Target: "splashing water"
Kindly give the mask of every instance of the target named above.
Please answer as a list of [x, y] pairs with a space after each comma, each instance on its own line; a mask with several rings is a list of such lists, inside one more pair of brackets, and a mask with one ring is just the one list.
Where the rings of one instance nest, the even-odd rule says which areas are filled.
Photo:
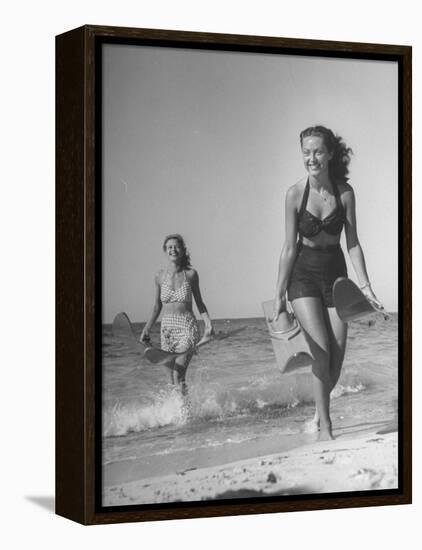
[[134, 401], [127, 403], [116, 402], [111, 408], [105, 410], [103, 416], [103, 432], [106, 437], [113, 436], [121, 436], [133, 432], [141, 432], [145, 430], [162, 426], [173, 425], [177, 426], [186, 423], [188, 416], [188, 408], [180, 392], [175, 388], [167, 390], [161, 390], [151, 403], [146, 406], [140, 402]]

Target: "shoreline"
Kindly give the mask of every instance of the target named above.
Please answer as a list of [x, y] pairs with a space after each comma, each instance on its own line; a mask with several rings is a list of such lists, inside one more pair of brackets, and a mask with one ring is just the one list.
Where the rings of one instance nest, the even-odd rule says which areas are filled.
[[[197, 470], [215, 466], [219, 467], [230, 463], [283, 452], [289, 452], [297, 448], [317, 444], [318, 433], [307, 433], [303, 430], [304, 422], [313, 412], [313, 406], [306, 413], [306, 407], [298, 414], [297, 409], [293, 409], [293, 416], [283, 416], [273, 421], [270, 425], [264, 422], [260, 433], [236, 442], [228, 440], [218, 445], [199, 446], [194, 450], [182, 447], [171, 452], [154, 453], [136, 456], [136, 450], [130, 457], [107, 461], [103, 464], [102, 481], [104, 488], [125, 484], [130, 482], [162, 477], [191, 469]], [[344, 395], [334, 399], [332, 405], [332, 418], [335, 423], [334, 438], [355, 438], [377, 432], [392, 422], [398, 423], [396, 415], [389, 411], [385, 401], [381, 405], [381, 410], [369, 404], [374, 402], [368, 397], [364, 406], [361, 401], [361, 393], [347, 394], [347, 407]]]
[[225, 464], [186, 469], [166, 475], [139, 479], [135, 477], [128, 481], [111, 484], [103, 488], [103, 506], [118, 506], [142, 504], [256, 497], [263, 496], [328, 493], [398, 488], [398, 435], [395, 427], [386, 421], [383, 426], [354, 430], [340, 429], [333, 441], [315, 441], [290, 449], [230, 462]]

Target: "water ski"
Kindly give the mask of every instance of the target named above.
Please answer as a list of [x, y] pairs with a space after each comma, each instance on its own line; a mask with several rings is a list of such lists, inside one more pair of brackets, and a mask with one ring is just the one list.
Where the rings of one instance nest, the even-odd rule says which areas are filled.
[[162, 364], [164, 365], [170, 363], [179, 356], [184, 354], [172, 353], [168, 352], [139, 341], [136, 335], [131, 322], [126, 313], [123, 312], [116, 315], [113, 322], [112, 328], [114, 336], [122, 341], [134, 351], [138, 352], [150, 362], [153, 364]]
[[[165, 351], [144, 342], [140, 342], [136, 335], [131, 322], [127, 314], [121, 311], [114, 319], [112, 327], [113, 335], [122, 341], [134, 351], [139, 353], [151, 363], [165, 365], [170, 363], [178, 357], [186, 354], [186, 352], [180, 353], [174, 353]], [[209, 337], [201, 339], [194, 349], [198, 348], [211, 342], [223, 340], [244, 330], [247, 327], [241, 327], [225, 332], [220, 332]]]
[[348, 322], [362, 318], [370, 314], [377, 313], [382, 313], [386, 319], [387, 317], [384, 310], [379, 308], [376, 304], [367, 298], [361, 291], [357, 285], [347, 278], [341, 277], [335, 281], [333, 289], [333, 298], [336, 309], [339, 316], [344, 322]]
[[286, 311], [281, 313], [277, 321], [273, 322], [274, 302], [271, 300], [262, 303], [262, 305], [267, 326], [276, 358], [277, 365], [281, 372], [285, 374], [311, 365], [313, 360], [309, 347], [298, 322], [293, 314]]

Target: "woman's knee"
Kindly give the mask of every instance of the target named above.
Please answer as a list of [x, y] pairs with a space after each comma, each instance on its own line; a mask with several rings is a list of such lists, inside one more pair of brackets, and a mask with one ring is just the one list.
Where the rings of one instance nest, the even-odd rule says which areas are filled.
[[315, 359], [314, 364], [314, 370], [316, 374], [324, 375], [329, 373], [330, 367], [330, 351], [315, 345], [313, 350], [311, 349], [314, 359]]
[[313, 355], [316, 361], [322, 365], [327, 364], [327, 366], [330, 362], [331, 356], [330, 351], [319, 346], [314, 346]]
[[303, 331], [305, 338], [306, 339], [313, 357], [314, 357], [315, 361], [322, 365], [330, 363], [331, 353], [330, 343], [327, 335], [319, 334], [318, 337], [311, 335], [305, 331]]
[[335, 309], [329, 308], [326, 314], [326, 321], [329, 335], [330, 339], [330, 346], [333, 353], [341, 356], [344, 352], [346, 345], [347, 339], [348, 325], [341, 320], [338, 315]]
[[175, 370], [179, 373], [179, 377], [180, 375], [185, 373], [186, 371], [192, 356], [191, 355], [190, 353], [179, 358], [175, 361]]

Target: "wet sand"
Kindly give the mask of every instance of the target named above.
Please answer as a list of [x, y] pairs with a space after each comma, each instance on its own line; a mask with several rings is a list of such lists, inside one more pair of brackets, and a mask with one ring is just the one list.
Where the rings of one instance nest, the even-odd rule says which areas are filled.
[[319, 442], [316, 435], [308, 436], [310, 441], [295, 448], [209, 467], [189, 468], [164, 475], [140, 479], [136, 474], [136, 464], [131, 467], [132, 479], [122, 482], [125, 476], [115, 469], [105, 485], [103, 492], [103, 506], [112, 506], [217, 499], [243, 498], [256, 496], [328, 493], [396, 488], [398, 484], [398, 454], [397, 433], [394, 426], [386, 421], [384, 425], [346, 427], [334, 432], [336, 439], [332, 441]]

